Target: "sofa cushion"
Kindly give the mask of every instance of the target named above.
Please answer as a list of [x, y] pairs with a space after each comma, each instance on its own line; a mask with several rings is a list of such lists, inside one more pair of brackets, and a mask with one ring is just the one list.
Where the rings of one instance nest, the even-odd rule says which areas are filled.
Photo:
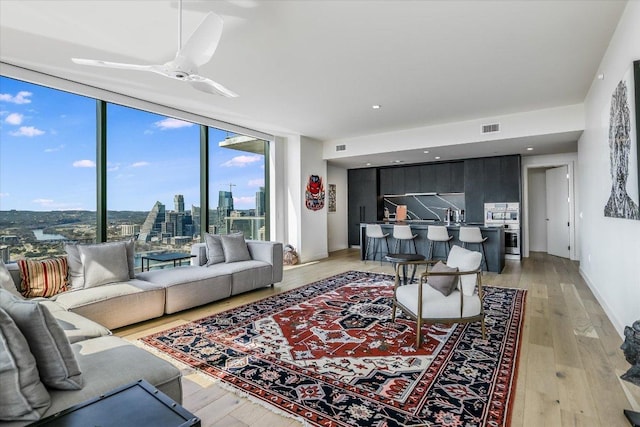
[[111, 283], [96, 287], [88, 288], [78, 291], [71, 291], [56, 295], [53, 300], [65, 309], [78, 314], [94, 321], [108, 328], [113, 329], [161, 316], [164, 312], [165, 291], [162, 287], [142, 280], [130, 279], [125, 282]]
[[165, 313], [169, 314], [215, 301], [231, 296], [232, 282], [231, 272], [227, 272], [226, 267], [231, 264], [220, 263], [209, 267], [197, 266], [185, 266], [168, 269], [147, 271], [137, 275], [137, 279], [148, 281], [158, 286], [165, 288]]
[[26, 298], [41, 297], [50, 297], [56, 294], [67, 290], [67, 279], [68, 267], [66, 258], [54, 258], [38, 261], [26, 259], [22, 259], [17, 261], [20, 270], [22, 281], [21, 285], [22, 293]]
[[[85, 246], [87, 245], [73, 244], [67, 244], [64, 245], [64, 249], [67, 255], [67, 259], [69, 268], [69, 272], [68, 276], [69, 282], [69, 287], [72, 289], [80, 289], [84, 287], [84, 270], [79, 250], [79, 246]], [[130, 240], [124, 241], [126, 252], [128, 269], [129, 271], [129, 278], [135, 278], [135, 243], [133, 239], [128, 239]], [[105, 243], [99, 243], [98, 246], [107, 246], [122, 243], [120, 242], [109, 242]]]
[[22, 296], [16, 287], [10, 273], [7, 268], [2, 259], [0, 259], [0, 288], [8, 291], [14, 295], [19, 297], [23, 297]]
[[218, 274], [227, 274], [231, 275], [232, 288], [230, 294], [235, 295], [255, 289], [273, 284], [273, 267], [268, 262], [253, 260], [230, 263], [225, 263], [215, 267]]
[[225, 261], [225, 257], [221, 242], [220, 235], [205, 233], [206, 254], [207, 260], [206, 265], [208, 266], [223, 262]]
[[40, 379], [34, 358], [24, 337], [10, 315], [1, 308], [0, 311], [0, 420], [7, 421], [14, 421], [23, 420], [27, 421], [38, 420], [44, 413], [50, 405], [50, 396]]
[[89, 288], [110, 283], [126, 281], [129, 277], [128, 265], [125, 246], [124, 242], [118, 242], [113, 244], [83, 245], [78, 246], [84, 272], [84, 288]]
[[[457, 267], [460, 272], [469, 271], [473, 271], [479, 268], [482, 258], [482, 253], [468, 250], [456, 245], [451, 248], [446, 264], [450, 267]], [[460, 275], [460, 282], [463, 293], [468, 296], [474, 295], [476, 282], [476, 275], [473, 274]]]
[[220, 236], [222, 247], [224, 252], [225, 262], [228, 263], [251, 260], [251, 256], [247, 247], [243, 233], [232, 233], [234, 234], [222, 235]]
[[51, 415], [86, 400], [94, 398], [123, 385], [144, 379], [177, 402], [182, 403], [181, 375], [179, 369], [168, 362], [116, 336], [105, 336], [79, 342], [72, 345], [75, 356], [85, 376], [85, 387], [80, 390], [68, 391], [50, 390], [52, 405], [43, 416]]
[[[456, 287], [457, 283], [457, 277], [452, 275], [434, 275], [428, 277], [427, 283], [432, 287], [440, 292], [445, 296], [450, 295]], [[438, 261], [429, 272], [436, 273], [450, 273], [459, 271], [457, 267], [447, 267], [442, 261]]]
[[66, 390], [72, 390], [82, 388], [82, 375], [75, 359], [68, 340], [61, 327], [45, 306], [41, 305], [36, 301], [30, 301], [17, 298], [6, 291], [0, 289], [0, 307], [10, 315], [28, 342], [36, 363], [42, 382], [48, 387]]
[[46, 307], [61, 327], [70, 343], [72, 344], [76, 342], [102, 336], [111, 335], [111, 331], [103, 326], [87, 318], [66, 310], [54, 301], [46, 300], [42, 300], [37, 302]]

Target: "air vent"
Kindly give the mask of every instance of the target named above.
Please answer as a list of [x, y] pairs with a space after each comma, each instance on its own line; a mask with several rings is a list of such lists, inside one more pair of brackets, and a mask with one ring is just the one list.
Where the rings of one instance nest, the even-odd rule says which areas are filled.
[[346, 149], [346, 145], [342, 144], [344, 145], [336, 145], [336, 151], [345, 151]]
[[493, 123], [495, 124], [490, 124], [482, 125], [482, 134], [491, 133], [499, 132], [500, 130], [500, 124], [498, 123]]

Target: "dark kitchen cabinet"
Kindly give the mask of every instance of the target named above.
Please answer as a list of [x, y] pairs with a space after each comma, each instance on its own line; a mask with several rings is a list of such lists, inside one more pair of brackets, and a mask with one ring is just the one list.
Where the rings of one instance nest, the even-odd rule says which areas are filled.
[[436, 192], [436, 169], [434, 164], [420, 165], [420, 178], [421, 188], [420, 192]]
[[348, 235], [349, 245], [360, 245], [360, 223], [373, 222], [377, 221], [382, 215], [382, 208], [381, 197], [379, 200], [378, 170], [374, 168], [366, 169], [352, 169], [348, 170]]
[[484, 185], [483, 181], [484, 173], [484, 163], [483, 159], [469, 159], [464, 161], [464, 178], [465, 208], [465, 222], [484, 222]]
[[464, 160], [464, 185], [466, 216], [467, 222], [484, 222], [484, 203], [501, 202], [521, 202], [521, 174], [520, 155], [506, 156]]
[[404, 168], [404, 183], [405, 193], [416, 193], [423, 192], [422, 188], [421, 173], [421, 166], [409, 166]]
[[450, 167], [450, 183], [449, 192], [455, 193], [459, 193], [464, 192], [464, 162], [453, 162], [449, 163]]
[[380, 195], [399, 194], [405, 194], [405, 168], [401, 167], [392, 167], [390, 168], [382, 168], [379, 170], [380, 184]]

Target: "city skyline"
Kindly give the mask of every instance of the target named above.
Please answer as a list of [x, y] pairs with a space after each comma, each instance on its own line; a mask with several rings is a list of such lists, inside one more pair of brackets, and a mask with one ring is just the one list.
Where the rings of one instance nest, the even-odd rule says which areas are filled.
[[[0, 76], [0, 155], [3, 159], [0, 174], [0, 210], [50, 211], [59, 210], [96, 210], [95, 125], [95, 99], [88, 98]], [[175, 194], [184, 195], [184, 206], [200, 205], [199, 172], [199, 126], [192, 123], [113, 104], [107, 104], [107, 174], [108, 210], [121, 211], [147, 211], [157, 200], [172, 201]], [[218, 142], [235, 135], [218, 129], [210, 128], [210, 199], [214, 204], [219, 191], [227, 189], [232, 182], [234, 207], [239, 210], [256, 209], [256, 192], [264, 185], [264, 156], [252, 153], [218, 147]]]

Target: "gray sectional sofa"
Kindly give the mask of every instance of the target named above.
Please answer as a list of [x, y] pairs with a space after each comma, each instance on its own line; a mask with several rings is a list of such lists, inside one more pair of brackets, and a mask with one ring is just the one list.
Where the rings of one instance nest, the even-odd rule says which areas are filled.
[[[66, 335], [83, 377], [83, 387], [78, 390], [47, 389], [51, 403], [41, 415], [45, 417], [68, 407], [143, 378], [177, 402], [182, 402], [181, 372], [170, 363], [118, 337], [111, 335], [110, 329], [117, 328], [208, 303], [244, 292], [274, 284], [282, 280], [282, 244], [274, 242], [245, 241], [251, 259], [234, 262], [209, 263], [207, 245], [193, 244], [191, 265], [139, 273], [125, 280], [66, 291], [48, 298], [37, 298], [26, 301], [46, 307]], [[20, 291], [20, 272], [16, 264], [7, 264], [7, 272], [15, 288], [8, 290], [15, 295]], [[0, 421], [0, 426], [23, 426], [31, 421]], [[18, 360], [22, 355], [13, 353], [10, 345], [5, 354]], [[5, 290], [10, 279], [2, 280]], [[0, 295], [6, 297], [7, 292], [3, 290]]]

